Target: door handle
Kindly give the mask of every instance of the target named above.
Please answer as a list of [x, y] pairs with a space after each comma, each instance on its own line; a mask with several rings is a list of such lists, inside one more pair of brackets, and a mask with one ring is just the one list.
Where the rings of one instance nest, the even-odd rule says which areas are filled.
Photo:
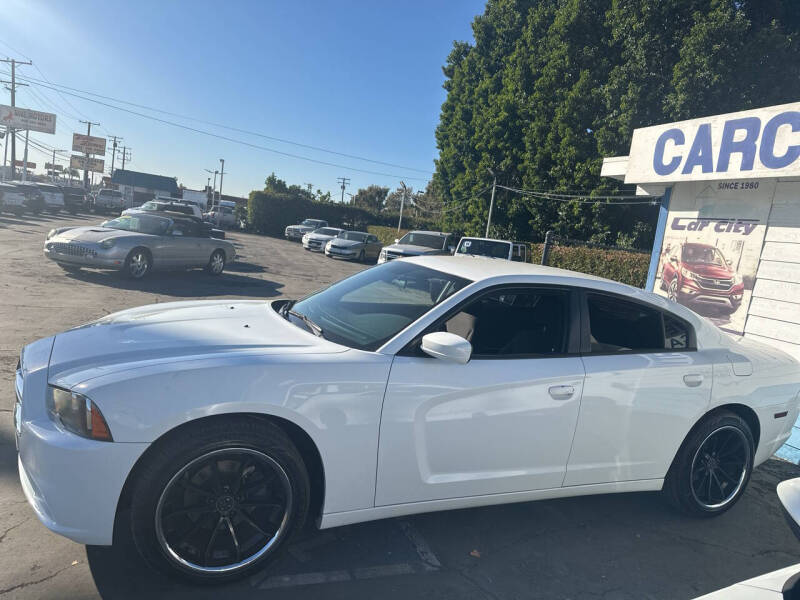
[[553, 399], [558, 400], [566, 400], [572, 397], [575, 392], [575, 388], [571, 385], [560, 385], [558, 386], [551, 386], [548, 390], [549, 394]]
[[704, 379], [703, 375], [699, 374], [688, 374], [683, 377], [684, 384], [690, 387], [697, 387], [701, 385]]

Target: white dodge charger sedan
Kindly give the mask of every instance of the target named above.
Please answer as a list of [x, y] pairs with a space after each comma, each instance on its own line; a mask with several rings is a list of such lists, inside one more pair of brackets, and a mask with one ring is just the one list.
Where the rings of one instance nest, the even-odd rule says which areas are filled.
[[54, 531], [84, 544], [112, 544], [115, 529], [129, 528], [140, 552], [151, 565], [199, 581], [237, 578], [266, 563], [307, 518], [323, 528], [412, 513], [599, 493], [662, 490], [680, 510], [695, 516], [713, 516], [730, 508], [742, 494], [753, 469], [785, 442], [798, 414], [798, 362], [776, 349], [730, 336], [684, 307], [647, 292], [591, 276], [523, 263], [471, 261], [445, 255], [393, 261], [361, 272], [299, 300], [175, 302], [126, 310], [25, 346], [17, 369], [15, 418], [21, 483], [41, 522]]

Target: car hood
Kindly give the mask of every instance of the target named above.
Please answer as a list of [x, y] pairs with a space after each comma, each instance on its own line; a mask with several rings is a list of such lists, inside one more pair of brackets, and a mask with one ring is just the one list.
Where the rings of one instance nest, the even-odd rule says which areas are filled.
[[355, 240], [350, 240], [339, 238], [335, 238], [331, 241], [337, 246], [343, 248], [348, 248], [353, 247], [360, 246], [364, 245], [364, 242]]
[[293, 226], [288, 226], [287, 229], [303, 231], [304, 232], [309, 232], [314, 231], [314, 227], [299, 225], [291, 225]]
[[435, 254], [442, 253], [443, 249], [434, 249], [429, 247], [406, 244], [395, 244], [385, 247], [385, 249], [396, 253], [411, 256], [415, 256], [429, 254]]
[[687, 269], [695, 273], [704, 277], [726, 279], [734, 276], [734, 272], [727, 267], [717, 265], [702, 263], [691, 263], [685, 262], [684, 265]]
[[101, 241], [110, 237], [123, 237], [148, 235], [138, 232], [134, 232], [116, 229], [105, 228], [97, 226], [88, 226], [84, 227], [79, 227], [68, 229], [57, 234], [53, 239], [57, 239], [60, 241], [74, 241], [91, 243]]
[[282, 318], [267, 301], [205, 300], [148, 305], [115, 313], [57, 335], [51, 354], [48, 376], [50, 383], [68, 388], [92, 378], [118, 371], [144, 367], [159, 363], [202, 359], [233, 352], [267, 354], [285, 354], [342, 352], [348, 349], [314, 335]]
[[336, 236], [332, 235], [318, 234], [309, 234], [308, 239], [314, 240], [325, 241], [330, 240], [335, 238]]

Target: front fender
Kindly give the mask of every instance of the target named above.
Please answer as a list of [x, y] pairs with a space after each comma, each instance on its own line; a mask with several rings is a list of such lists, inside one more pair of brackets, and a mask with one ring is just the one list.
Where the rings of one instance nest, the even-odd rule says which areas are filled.
[[77, 385], [74, 390], [90, 397], [102, 411], [116, 443], [152, 443], [178, 426], [200, 418], [224, 414], [254, 413], [279, 417], [293, 423], [306, 432], [318, 448], [323, 463], [326, 494], [324, 513], [373, 507], [380, 412], [391, 361], [389, 356], [351, 350], [345, 352], [296, 356], [236, 355], [142, 367], [94, 378]]

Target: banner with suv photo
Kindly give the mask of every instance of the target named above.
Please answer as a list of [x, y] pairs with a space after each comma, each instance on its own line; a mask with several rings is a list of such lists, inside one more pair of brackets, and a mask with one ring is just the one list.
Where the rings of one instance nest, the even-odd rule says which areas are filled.
[[766, 229], [775, 183], [770, 181], [741, 181], [678, 183], [673, 189], [654, 291], [690, 308], [699, 314], [709, 318], [724, 330], [739, 334], [743, 333]]

